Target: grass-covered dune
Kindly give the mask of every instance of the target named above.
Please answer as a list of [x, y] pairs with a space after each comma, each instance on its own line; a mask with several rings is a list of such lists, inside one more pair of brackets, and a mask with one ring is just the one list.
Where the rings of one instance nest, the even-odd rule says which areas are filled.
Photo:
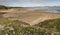
[[56, 19], [46, 20], [35, 25], [36, 26], [44, 28], [51, 29], [52, 32], [52, 30], [55, 31], [59, 31], [60, 33], [60, 18], [58, 19]]
[[0, 10], [4, 10], [8, 9], [8, 7], [1, 5], [0, 6]]
[[[47, 20], [38, 24], [34, 25], [36, 26], [31, 26], [28, 24], [27, 23], [16, 20], [10, 20], [6, 18], [0, 18], [0, 35], [47, 35], [47, 34], [51, 35], [52, 32], [50, 32], [48, 30], [53, 31], [56, 31], [54, 32], [59, 31], [60, 33], [60, 18], [58, 19]], [[54, 30], [55, 28], [56, 30], [57, 31]], [[46, 33], [47, 31], [48, 31], [48, 33]], [[24, 23], [25, 23], [25, 24], [24, 25]], [[43, 30], [43, 28], [44, 28], [44, 29]], [[47, 30], [46, 30], [46, 29], [47, 29]]]
[[44, 35], [45, 31], [44, 30], [42, 31], [41, 32], [40, 28], [37, 28], [33, 26], [32, 28], [30, 25], [27, 25], [29, 27], [24, 27], [27, 26], [25, 24], [27, 23], [24, 24], [26, 26], [21, 26], [24, 25], [22, 24], [23, 22], [16, 20], [13, 21], [6, 18], [0, 18], [0, 35]]

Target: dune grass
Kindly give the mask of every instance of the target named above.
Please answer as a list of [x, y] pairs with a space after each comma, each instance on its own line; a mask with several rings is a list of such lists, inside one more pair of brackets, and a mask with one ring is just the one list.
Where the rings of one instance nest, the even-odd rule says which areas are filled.
[[[44, 34], [44, 31], [42, 32], [39, 27], [38, 29], [35, 27], [30, 27], [32, 26], [26, 27], [21, 26], [22, 24], [18, 22], [12, 21], [8, 19], [4, 18], [0, 18], [0, 35], [40, 35]], [[1, 27], [2, 27], [2, 28], [1, 29]]]
[[[10, 20], [6, 18], [0, 18], [0, 35], [47, 35], [47, 34], [50, 34], [51, 35], [51, 32], [49, 32], [46, 34], [45, 32], [46, 32], [46, 30], [41, 29], [41, 26], [42, 28], [45, 28], [50, 30], [51, 28], [55, 28], [58, 31], [60, 32], [60, 19], [46, 20], [47, 21], [41, 22], [41, 25], [40, 25], [40, 23], [38, 24], [38, 26], [36, 25], [35, 26], [28, 26], [28, 27], [24, 27], [24, 26], [22, 26], [22, 23], [19, 23], [19, 21], [15, 21], [15, 20]], [[56, 27], [55, 27], [56, 26]], [[48, 31], [48, 30], [47, 31]], [[54, 30], [53, 31], [54, 31]]]

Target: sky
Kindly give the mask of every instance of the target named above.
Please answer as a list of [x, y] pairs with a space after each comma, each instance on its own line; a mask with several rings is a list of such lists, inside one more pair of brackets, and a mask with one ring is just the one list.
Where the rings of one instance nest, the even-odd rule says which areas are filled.
[[0, 0], [0, 5], [13, 6], [14, 6], [17, 7], [15, 6], [20, 7], [28, 7], [41, 6], [60, 6], [60, 0]]

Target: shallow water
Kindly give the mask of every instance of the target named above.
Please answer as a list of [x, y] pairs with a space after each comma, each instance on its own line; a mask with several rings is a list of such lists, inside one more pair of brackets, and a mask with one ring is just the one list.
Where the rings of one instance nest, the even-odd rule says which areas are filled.
[[54, 13], [58, 13], [59, 15], [60, 12], [55, 10], [46, 10], [46, 12]]
[[58, 8], [54, 8], [42, 7], [38, 7], [40, 8], [36, 7], [37, 8], [34, 7], [30, 8], [26, 8], [31, 11], [34, 10], [40, 10], [45, 12], [54, 13], [60, 13], [58, 10], [60, 9]]

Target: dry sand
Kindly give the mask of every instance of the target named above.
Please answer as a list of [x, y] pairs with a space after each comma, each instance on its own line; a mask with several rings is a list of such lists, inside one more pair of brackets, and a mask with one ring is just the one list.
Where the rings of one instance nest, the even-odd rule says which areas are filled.
[[3, 15], [3, 17], [8, 18], [14, 19], [18, 18], [20, 21], [28, 23], [31, 25], [33, 25], [46, 20], [53, 19], [60, 18], [60, 14], [46, 13], [48, 12], [40, 11], [31, 11], [25, 10], [27, 9], [21, 10], [11, 9], [6, 11], [8, 11], [8, 13]]

